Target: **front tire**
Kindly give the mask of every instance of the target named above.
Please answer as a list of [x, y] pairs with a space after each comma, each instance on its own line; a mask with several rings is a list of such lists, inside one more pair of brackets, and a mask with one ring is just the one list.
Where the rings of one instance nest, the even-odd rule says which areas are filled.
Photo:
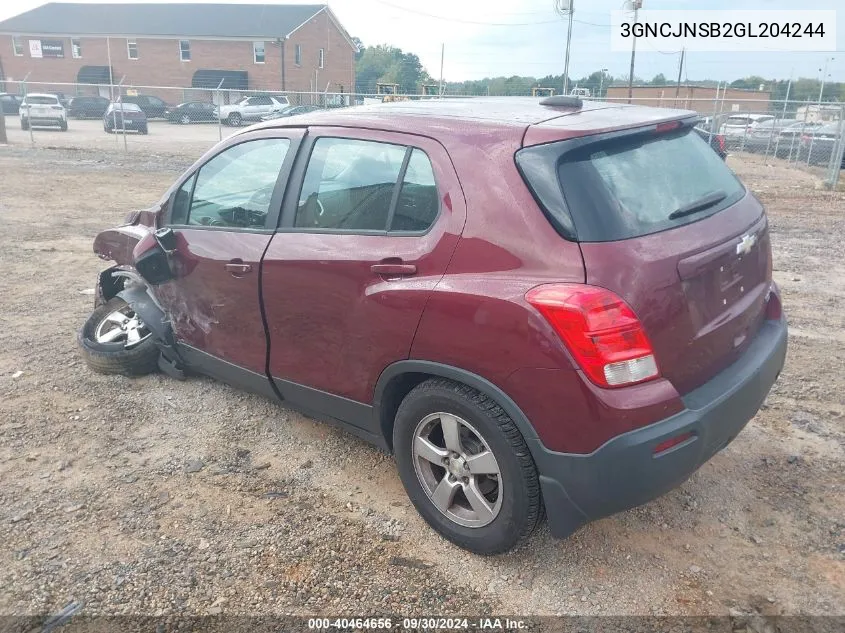
[[235, 112], [228, 115], [227, 120], [228, 125], [235, 127], [240, 126], [242, 122], [242, 117], [240, 113]]
[[191, 123], [191, 120], [189, 115], [185, 114], [180, 117], [179, 122], [179, 123], [183, 125], [187, 125]]
[[120, 374], [130, 376], [144, 375], [156, 371], [160, 353], [150, 330], [123, 299], [116, 297], [94, 310], [78, 334], [78, 341], [86, 363], [94, 372], [105, 374]]
[[21, 119], [21, 130], [23, 130], [25, 131], [29, 129], [29, 124], [27, 120], [25, 119]]
[[62, 121], [59, 126], [61, 131], [67, 131], [68, 129], [68, 125], [66, 121]]
[[537, 470], [524, 439], [513, 421], [496, 402], [472, 388], [446, 379], [434, 378], [421, 383], [406, 396], [397, 412], [393, 435], [395, 457], [402, 482], [411, 501], [428, 524], [452, 543], [477, 554], [490, 555], [508, 551], [534, 530], [543, 515]]

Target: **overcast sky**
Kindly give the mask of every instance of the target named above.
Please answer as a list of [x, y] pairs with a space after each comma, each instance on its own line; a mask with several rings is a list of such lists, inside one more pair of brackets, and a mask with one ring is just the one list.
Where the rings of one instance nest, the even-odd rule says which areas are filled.
[[[537, 77], [562, 73], [566, 35], [566, 21], [554, 12], [554, 0], [429, 0], [422, 2], [407, 0], [332, 0], [329, 4], [349, 32], [368, 45], [387, 43], [417, 54], [432, 77], [439, 78], [441, 43], [445, 45], [444, 75], [447, 80], [477, 79], [487, 76], [532, 75]], [[845, 81], [845, 4], [840, 0], [806, 0], [799, 4], [792, 0], [644, 0], [644, 7], [650, 9], [714, 8], [719, 9], [837, 9], [837, 53], [688, 53], [686, 75], [691, 79], [707, 78], [729, 80], [755, 74], [770, 78], [788, 79], [790, 75], [819, 78], [826, 57], [834, 57], [828, 68], [829, 80]], [[627, 76], [630, 57], [626, 52], [610, 52], [609, 36], [610, 11], [622, 8], [622, 0], [575, 0], [575, 6], [570, 75], [577, 78], [606, 67], [613, 76]], [[677, 51], [657, 51], [642, 43], [638, 46], [636, 75], [648, 79], [660, 72], [672, 79], [677, 76], [679, 55]], [[0, 20], [43, 4], [40, 0], [0, 0]], [[301, 0], [287, 0], [284, 4], [309, 3]]]

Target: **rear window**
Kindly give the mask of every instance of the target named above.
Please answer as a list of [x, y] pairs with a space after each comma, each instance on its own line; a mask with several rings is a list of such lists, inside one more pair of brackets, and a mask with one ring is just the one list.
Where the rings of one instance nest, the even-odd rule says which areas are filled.
[[[647, 133], [608, 138], [584, 145], [583, 139], [573, 150], [565, 151], [569, 141], [523, 150], [518, 154], [517, 163], [553, 224], [567, 237], [565, 229], [568, 223], [575, 239], [588, 242], [614, 241], [647, 235], [694, 222], [718, 212], [735, 203], [745, 195], [744, 187], [707, 142], [688, 127], [679, 131], [661, 134]], [[556, 166], [558, 190], [563, 199], [556, 204], [549, 196], [555, 194], [547, 182], [540, 188], [529, 161], [523, 161], [523, 154], [532, 151], [545, 153], [545, 161], [555, 161], [554, 148], [558, 145]], [[534, 167], [540, 163], [536, 153], [533, 162]]]
[[57, 97], [45, 96], [27, 96], [25, 99], [25, 103], [31, 105], [57, 105], [59, 102]]

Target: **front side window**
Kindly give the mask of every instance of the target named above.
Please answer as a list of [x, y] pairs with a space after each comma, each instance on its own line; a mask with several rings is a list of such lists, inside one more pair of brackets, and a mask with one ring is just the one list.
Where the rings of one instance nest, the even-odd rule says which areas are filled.
[[82, 57], [81, 43], [81, 39], [77, 38], [71, 38], [71, 46], [72, 58], [78, 59]]
[[12, 37], [13, 51], [14, 56], [24, 56], [24, 48], [23, 43], [20, 37], [14, 36]]
[[180, 56], [180, 60], [184, 62], [185, 61], [191, 61], [191, 57], [190, 40], [179, 40]]
[[273, 138], [248, 141], [228, 148], [205, 163], [194, 177], [189, 179], [174, 196], [171, 212], [171, 223], [201, 226], [264, 229], [274, 189], [290, 144], [290, 140]]
[[259, 64], [265, 63], [265, 41], [258, 41], [253, 43], [254, 63]]
[[[128, 59], [133, 60], [138, 60], [138, 49], [137, 40], [133, 39], [127, 39], [127, 51]], [[190, 51], [189, 55], [188, 59], [190, 59]]]
[[315, 142], [304, 179], [294, 226], [305, 228], [355, 231], [386, 230], [393, 192], [401, 170], [406, 151], [406, 146], [359, 140], [338, 138], [320, 138]]
[[295, 45], [295, 63], [297, 66], [301, 66], [302, 58], [302, 49], [300, 44]]
[[319, 48], [318, 62], [318, 66], [320, 69], [324, 69], [325, 53], [323, 48], [321, 48], [320, 50]]

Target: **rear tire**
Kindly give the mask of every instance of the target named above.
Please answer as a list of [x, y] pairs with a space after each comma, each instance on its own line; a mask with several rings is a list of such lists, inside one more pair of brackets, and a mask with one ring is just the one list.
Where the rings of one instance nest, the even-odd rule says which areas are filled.
[[68, 129], [68, 125], [66, 121], [64, 121], [60, 123], [60, 130], [63, 131], [67, 131]]
[[[157, 370], [160, 353], [153, 336], [141, 321], [137, 320], [138, 327], [134, 325], [135, 314], [123, 299], [116, 297], [94, 310], [78, 334], [78, 340], [85, 362], [93, 371], [103, 374], [120, 374], [130, 376], [138, 376], [148, 374]], [[130, 329], [134, 329], [139, 337], [138, 341], [133, 343], [128, 333]], [[120, 325], [121, 317], [115, 315], [122, 315], [127, 319]], [[114, 342], [106, 342], [111, 338]]]
[[21, 119], [21, 129], [24, 130], [28, 130], [29, 128], [29, 124], [27, 120], [25, 119]]
[[[506, 412], [494, 401], [471, 387], [441, 378], [432, 378], [415, 387], [402, 402], [397, 412], [393, 434], [395, 457], [402, 482], [411, 501], [428, 524], [452, 543], [477, 554], [490, 555], [508, 551], [533, 531], [544, 515], [536, 467], [521, 433]], [[439, 496], [439, 505], [434, 502], [441, 490], [454, 491], [445, 497]], [[447, 440], [447, 428], [459, 429], [450, 435], [456, 439]], [[420, 446], [433, 448], [424, 455], [416, 447]], [[483, 464], [477, 457], [486, 454]], [[450, 444], [460, 452], [450, 450]]]
[[185, 114], [186, 115], [182, 115], [179, 119], [179, 123], [183, 125], [187, 125], [191, 123], [191, 120], [189, 115]]
[[145, 135], [149, 134], [148, 133], [148, 128], [147, 126], [143, 126], [145, 127], [139, 129], [140, 134]]

